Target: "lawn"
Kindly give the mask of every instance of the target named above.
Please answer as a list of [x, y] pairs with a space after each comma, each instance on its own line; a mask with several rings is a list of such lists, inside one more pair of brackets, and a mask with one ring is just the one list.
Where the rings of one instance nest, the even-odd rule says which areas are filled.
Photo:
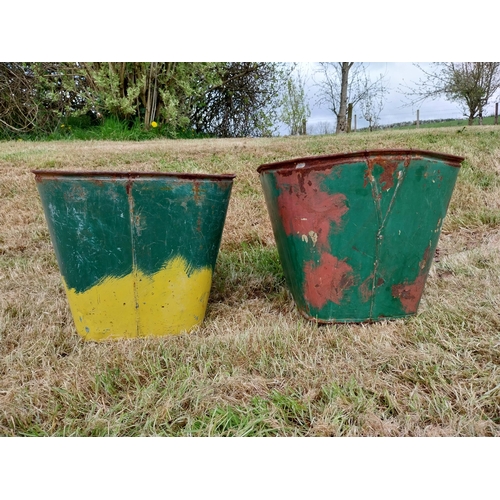
[[[172, 140], [160, 139], [141, 142], [112, 142], [106, 141], [0, 142], [0, 436], [500, 436], [500, 126], [460, 127], [368, 132], [345, 135], [268, 138]], [[413, 148], [465, 156], [417, 316], [369, 324], [334, 324], [319, 326], [300, 316], [286, 287], [256, 168], [261, 164], [298, 157], [381, 148]], [[96, 343], [82, 341], [75, 330], [31, 169], [53, 169], [227, 173], [236, 175], [204, 323], [191, 334]]]

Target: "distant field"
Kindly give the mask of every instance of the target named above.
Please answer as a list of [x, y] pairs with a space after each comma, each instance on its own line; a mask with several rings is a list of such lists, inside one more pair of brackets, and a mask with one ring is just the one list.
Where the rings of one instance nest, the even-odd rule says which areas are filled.
[[[0, 142], [0, 436], [500, 436], [500, 126], [455, 127], [361, 133], [339, 136], [310, 136], [254, 139], [151, 140], [144, 142], [55, 141], [51, 142]], [[463, 156], [463, 163], [418, 314], [410, 319], [375, 323], [318, 326], [304, 319], [295, 308], [285, 284], [256, 168], [263, 163], [312, 155], [382, 148], [416, 148]], [[175, 171], [237, 174], [231, 199], [205, 321], [195, 332], [178, 336], [99, 343], [82, 341], [75, 332], [31, 168], [136, 171]]]
[[[421, 120], [419, 124], [419, 128], [431, 128], [454, 127], [470, 127], [468, 124], [468, 119], [447, 119], [439, 120]], [[410, 124], [395, 124], [390, 127], [394, 130], [416, 130], [416, 121]], [[495, 117], [493, 116], [483, 117], [483, 126], [494, 125]], [[474, 121], [473, 126], [479, 125], [477, 117]]]

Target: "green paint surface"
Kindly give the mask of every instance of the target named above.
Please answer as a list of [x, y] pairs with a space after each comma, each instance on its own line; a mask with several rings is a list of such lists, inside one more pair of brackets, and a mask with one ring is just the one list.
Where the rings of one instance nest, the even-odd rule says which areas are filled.
[[147, 275], [151, 275], [158, 271], [170, 260], [176, 257], [183, 257], [193, 270], [208, 267], [214, 268], [220, 243], [234, 176], [189, 176], [134, 174], [110, 175], [95, 173], [77, 175], [73, 173], [35, 171], [38, 189], [61, 273], [68, 287], [78, 292], [83, 292], [102, 282], [107, 277], [121, 278], [131, 273], [134, 268]]

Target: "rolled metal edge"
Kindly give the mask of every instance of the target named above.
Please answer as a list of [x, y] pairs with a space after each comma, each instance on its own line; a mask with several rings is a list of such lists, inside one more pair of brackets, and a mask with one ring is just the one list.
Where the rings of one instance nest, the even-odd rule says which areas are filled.
[[354, 152], [304, 157], [259, 165], [256, 171], [260, 174], [270, 170], [291, 169], [295, 169], [302, 163], [307, 164], [302, 168], [328, 167], [333, 166], [346, 160], [352, 161], [358, 158], [363, 159], [375, 156], [393, 156], [412, 155], [418, 157], [427, 157], [442, 161], [454, 167], [460, 168], [461, 164], [465, 159], [464, 157], [425, 150], [413, 149], [374, 149]]
[[73, 177], [92, 178], [105, 177], [109, 177], [117, 179], [121, 178], [125, 179], [148, 178], [148, 177], [155, 178], [177, 178], [187, 180], [211, 180], [216, 181], [231, 180], [235, 178], [237, 174], [214, 174], [194, 173], [172, 172], [139, 172], [133, 171], [129, 172], [111, 171], [101, 171], [57, 170], [31, 170], [37, 179], [42, 178]]

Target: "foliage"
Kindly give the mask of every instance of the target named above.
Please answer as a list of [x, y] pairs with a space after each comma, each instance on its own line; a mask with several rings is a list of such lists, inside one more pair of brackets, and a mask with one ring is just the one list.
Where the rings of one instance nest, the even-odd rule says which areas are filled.
[[192, 126], [196, 132], [222, 137], [269, 136], [275, 133], [280, 94], [287, 74], [286, 66], [280, 63], [254, 62], [229, 62], [215, 67], [216, 77], [211, 80], [215, 82], [203, 95], [194, 96], [190, 118]]
[[472, 125], [474, 118], [479, 117], [481, 123], [484, 109], [500, 89], [500, 62], [464, 62], [458, 63], [449, 62], [433, 63], [429, 71], [416, 64], [425, 76], [416, 83], [414, 88], [404, 87], [403, 92], [409, 101], [409, 105], [420, 103], [428, 99], [434, 99], [444, 96], [447, 100], [457, 102], [464, 111], [464, 116], [468, 116], [469, 125]]
[[318, 91], [318, 104], [326, 104], [337, 118], [336, 134], [351, 131], [350, 115], [348, 120], [348, 105], [352, 105], [351, 109], [361, 102], [369, 100], [373, 102], [382, 101], [388, 90], [385, 84], [383, 75], [372, 82], [367, 74], [364, 63], [344, 62], [320, 62], [318, 72], [319, 79], [317, 83]]
[[179, 128], [185, 128], [189, 123], [189, 117], [193, 101], [203, 96], [211, 86], [220, 82], [216, 71], [221, 63], [153, 62], [121, 62], [117, 63], [85, 63], [84, 67], [97, 97], [98, 108], [122, 120], [133, 121], [137, 119], [143, 123], [145, 128], [149, 128], [153, 122], [168, 127], [172, 132]]
[[299, 72], [295, 78], [290, 76], [286, 83], [286, 88], [283, 97], [281, 116], [281, 120], [289, 127], [290, 135], [303, 135], [306, 133], [305, 126], [307, 119], [311, 114], [310, 109], [306, 101], [305, 86], [305, 80]]
[[0, 63], [0, 136], [7, 137], [21, 133], [44, 134], [52, 132], [66, 115], [80, 115], [89, 112], [89, 91], [85, 77], [81, 73], [81, 69], [74, 63]]
[[7, 138], [27, 133], [36, 136], [60, 133], [59, 126], [71, 118], [87, 114], [95, 125], [102, 125], [103, 117], [114, 117], [124, 123], [124, 127], [135, 128], [140, 122], [144, 129], [159, 128], [161, 134], [173, 137], [178, 134], [185, 136], [216, 135], [220, 137], [255, 136], [271, 135], [277, 122], [280, 92], [285, 78], [285, 66], [279, 63], [237, 62], [91, 62], [87, 63], [0, 63], [0, 136]]

